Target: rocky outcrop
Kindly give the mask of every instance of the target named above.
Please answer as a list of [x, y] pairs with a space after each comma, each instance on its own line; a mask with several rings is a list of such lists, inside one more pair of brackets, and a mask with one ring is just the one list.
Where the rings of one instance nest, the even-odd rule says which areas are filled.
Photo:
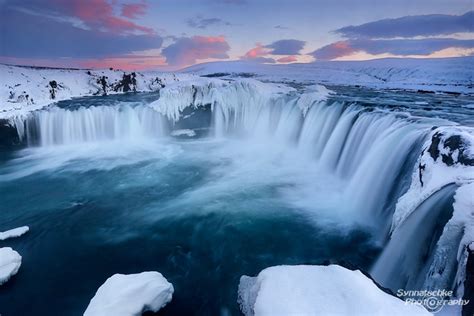
[[16, 128], [10, 125], [9, 121], [0, 119], [0, 148], [5, 147], [16, 145], [20, 143], [19, 137]]
[[474, 166], [474, 155], [471, 153], [469, 137], [463, 133], [458, 134], [454, 134], [451, 132], [444, 132], [440, 130], [435, 132], [432, 136], [429, 148], [427, 150], [435, 162], [440, 158], [442, 162], [449, 166], [456, 164], [461, 164], [467, 166]]
[[466, 277], [464, 283], [464, 293], [463, 300], [469, 300], [469, 303], [463, 307], [462, 316], [469, 316], [474, 315], [474, 244], [470, 244], [472, 245], [467, 249], [469, 254], [468, 253], [468, 258], [466, 266]]
[[129, 74], [124, 73], [122, 79], [112, 86], [112, 89], [116, 92], [137, 92], [137, 85], [136, 74], [137, 73], [133, 72]]

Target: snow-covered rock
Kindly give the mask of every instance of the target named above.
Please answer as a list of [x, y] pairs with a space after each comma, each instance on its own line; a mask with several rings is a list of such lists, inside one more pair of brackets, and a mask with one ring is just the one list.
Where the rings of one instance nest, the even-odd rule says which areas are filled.
[[143, 92], [157, 91], [168, 84], [173, 82], [192, 79], [197, 77], [191, 75], [167, 73], [151, 71], [147, 72], [125, 72], [118, 70], [97, 70], [63, 69], [9, 66], [0, 64], [0, 119], [10, 120], [46, 106], [57, 101], [69, 99], [74, 97], [120, 93], [132, 91]]
[[[463, 285], [466, 278], [466, 265], [468, 254], [468, 248], [474, 241], [474, 129], [467, 127], [448, 126], [434, 129], [429, 136], [412, 176], [411, 184], [407, 192], [399, 198], [392, 220], [391, 232], [392, 238], [408, 219], [418, 208], [423, 202], [450, 184], [456, 185], [455, 191], [452, 217], [448, 220], [434, 248], [434, 259], [426, 273], [426, 280], [424, 286], [429, 289], [452, 287], [455, 292], [456, 297], [460, 298], [463, 294]], [[457, 259], [452, 264], [455, 255]], [[455, 274], [454, 285], [452, 279]]]
[[450, 126], [448, 127], [441, 127], [432, 131], [430, 136], [422, 148], [424, 148], [418, 162], [416, 170], [414, 170], [410, 188], [398, 201], [392, 223], [392, 232], [424, 201], [434, 193], [450, 183], [461, 185], [474, 181], [474, 128]]
[[84, 314], [86, 316], [125, 316], [140, 315], [144, 312], [149, 311], [157, 312], [169, 302], [171, 301], [174, 290], [173, 285], [166, 280], [160, 273], [153, 271], [127, 275], [121, 274], [115, 274], [106, 280], [104, 284], [100, 286], [95, 295], [90, 302]]
[[22, 257], [15, 251], [9, 247], [0, 248], [0, 285], [8, 281], [11, 277], [17, 273], [21, 265]]
[[321, 266], [300, 265], [298, 266], [276, 266], [264, 269], [255, 277], [242, 276], [239, 285], [239, 302], [243, 313], [247, 316], [273, 316], [296, 315], [302, 316], [311, 315], [416, 315], [432, 315], [420, 306], [406, 304], [401, 300], [382, 291], [372, 281], [359, 271], [352, 271], [337, 265]]
[[23, 227], [19, 227], [12, 229], [8, 230], [4, 232], [0, 232], [0, 240], [5, 240], [9, 238], [13, 238], [22, 236], [24, 234], [29, 231], [29, 227], [27, 226], [21, 226]]
[[274, 81], [290, 81], [326, 84], [360, 86], [381, 89], [398, 89], [468, 93], [474, 93], [473, 85], [474, 57], [462, 57], [458, 58], [416, 59], [410, 58], [391, 58], [363, 61], [317, 61], [313, 63], [277, 64], [260, 64], [253, 62], [244, 61], [214, 62], [195, 65], [184, 69], [183, 72], [216, 77], [247, 77], [252, 76], [258, 79]]

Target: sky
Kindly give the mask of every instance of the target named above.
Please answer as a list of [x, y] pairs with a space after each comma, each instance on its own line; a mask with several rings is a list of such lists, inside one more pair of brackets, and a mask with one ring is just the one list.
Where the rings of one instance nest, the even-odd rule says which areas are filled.
[[279, 64], [325, 60], [361, 60], [390, 57], [432, 58], [469, 56], [474, 54], [474, 0], [233, 0], [0, 0], [0, 63], [57, 67], [90, 68], [111, 68], [130, 70], [145, 70], [152, 69], [173, 70], [204, 62], [217, 61], [245, 60], [250, 62]]

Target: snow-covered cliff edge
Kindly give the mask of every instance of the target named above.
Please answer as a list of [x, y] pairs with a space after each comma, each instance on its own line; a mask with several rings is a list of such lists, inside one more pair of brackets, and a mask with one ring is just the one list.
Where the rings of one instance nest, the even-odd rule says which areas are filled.
[[124, 72], [120, 70], [92, 70], [37, 68], [0, 65], [0, 119], [11, 119], [41, 108], [54, 102], [75, 97], [110, 94], [128, 92], [146, 92], [157, 91], [169, 83], [193, 78], [193, 75], [155, 72]]

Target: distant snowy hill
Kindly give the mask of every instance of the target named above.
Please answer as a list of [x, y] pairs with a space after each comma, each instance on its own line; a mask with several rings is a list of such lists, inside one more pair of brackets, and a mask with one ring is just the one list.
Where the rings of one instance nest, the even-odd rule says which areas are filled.
[[430, 59], [403, 59], [395, 58], [364, 61], [325, 61], [303, 64], [290, 64], [286, 65], [262, 64], [247, 61], [215, 62], [195, 65], [185, 69], [181, 72], [209, 76], [230, 77], [234, 76], [255, 77], [262, 80], [304, 82], [339, 85], [363, 86], [380, 89], [400, 89], [468, 93], [474, 93], [474, 57], [464, 57], [460, 58]]

